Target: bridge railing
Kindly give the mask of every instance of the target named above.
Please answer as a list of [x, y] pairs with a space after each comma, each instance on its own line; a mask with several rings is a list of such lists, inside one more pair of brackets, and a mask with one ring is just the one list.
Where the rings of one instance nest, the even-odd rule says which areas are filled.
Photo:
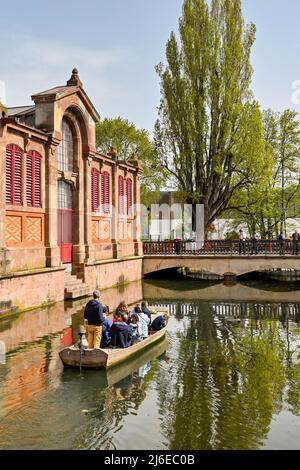
[[[143, 243], [144, 255], [194, 255], [198, 256], [205, 255], [239, 255], [239, 241], [237, 240], [232, 241], [224, 240], [208, 240], [203, 242], [185, 241], [178, 241], [165, 241], [161, 242], [157, 241], [147, 241]], [[298, 247], [290, 240], [285, 241], [283, 245], [278, 240], [260, 240], [255, 244], [250, 240], [245, 241], [245, 254], [248, 255], [256, 254], [261, 255], [291, 255], [299, 253], [300, 255], [300, 241]], [[241, 254], [244, 254], [243, 249]]]

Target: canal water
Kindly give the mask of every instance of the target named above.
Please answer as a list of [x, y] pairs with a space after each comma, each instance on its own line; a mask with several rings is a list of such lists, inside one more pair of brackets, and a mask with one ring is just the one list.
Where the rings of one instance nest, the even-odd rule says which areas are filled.
[[123, 298], [132, 303], [147, 298], [152, 305], [168, 305], [172, 316], [165, 341], [135, 360], [110, 371], [85, 371], [80, 375], [78, 370], [63, 369], [58, 354], [61, 349], [78, 339], [78, 327], [82, 320], [82, 303], [58, 304], [49, 308], [0, 318], [0, 449], [101, 449], [105, 450], [168, 449], [300, 449], [300, 285], [273, 281], [268, 283], [245, 282], [234, 285], [225, 285], [173, 279], [169, 281], [149, 281], [132, 284], [124, 288], [104, 292], [104, 301], [113, 308]]

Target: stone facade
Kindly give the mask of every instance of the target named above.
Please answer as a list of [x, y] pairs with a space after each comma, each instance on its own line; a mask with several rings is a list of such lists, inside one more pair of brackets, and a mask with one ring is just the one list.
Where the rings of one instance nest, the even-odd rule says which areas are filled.
[[[141, 166], [135, 155], [129, 162], [118, 159], [115, 150], [108, 155], [103, 155], [96, 151], [95, 128], [99, 116], [84, 90], [75, 68], [67, 85], [54, 88], [32, 96], [34, 105], [20, 108], [8, 108], [0, 120], [0, 300], [10, 300], [14, 297], [19, 305], [35, 306], [49, 298], [60, 301], [63, 297], [64, 287], [60, 268], [66, 263], [72, 264], [72, 272], [93, 288], [97, 278], [97, 287], [107, 287], [118, 283], [114, 274], [116, 260], [123, 260], [118, 264], [119, 278], [136, 279], [141, 277], [141, 263], [142, 247], [140, 241], [140, 224], [138, 211], [132, 213], [128, 205], [138, 206], [140, 202], [140, 186]], [[38, 282], [46, 286], [54, 282], [51, 288], [53, 295], [48, 296], [46, 287], [41, 290], [41, 295], [31, 297], [30, 282], [36, 283], [37, 271], [41, 277]], [[17, 301], [18, 295], [13, 292], [20, 286], [29, 295], [25, 303], [22, 299]], [[130, 257], [130, 267], [135, 256], [137, 260], [130, 276], [126, 274], [126, 259]], [[100, 263], [104, 261], [107, 267], [113, 261], [112, 267], [104, 271]], [[29, 281], [24, 281], [24, 273]]]

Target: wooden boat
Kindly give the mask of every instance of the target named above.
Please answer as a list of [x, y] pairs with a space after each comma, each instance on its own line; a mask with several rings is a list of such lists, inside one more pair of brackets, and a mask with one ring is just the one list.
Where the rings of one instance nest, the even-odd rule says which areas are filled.
[[108, 369], [140, 354], [160, 341], [165, 337], [166, 327], [160, 331], [154, 333], [144, 340], [125, 349], [118, 349], [120, 348], [112, 349], [109, 348], [105, 349], [84, 349], [82, 356], [80, 349], [76, 346], [67, 347], [59, 353], [61, 359], [64, 365], [71, 367], [80, 367], [80, 361], [82, 368], [89, 368]]
[[[77, 345], [70, 346], [62, 350], [59, 354], [62, 361], [65, 366], [74, 367], [106, 369], [113, 367], [135, 357], [139, 356], [150, 348], [164, 339], [166, 332], [166, 327], [160, 331], [151, 333], [148, 338], [125, 349], [115, 348], [83, 349], [83, 355]], [[167, 307], [148, 307], [155, 313], [152, 315], [152, 319], [159, 315], [169, 312]]]
[[[135, 372], [139, 372], [139, 369], [143, 367], [145, 364], [149, 363], [155, 359], [160, 357], [167, 351], [168, 345], [168, 340], [166, 338], [154, 345], [150, 348], [133, 357], [128, 360], [108, 369], [101, 369], [93, 368], [85, 369], [85, 373], [88, 374], [89, 384], [93, 384], [97, 388], [104, 388], [115, 385], [123, 379], [129, 376]], [[64, 372], [64, 379], [67, 381], [74, 378], [74, 367], [65, 367]]]

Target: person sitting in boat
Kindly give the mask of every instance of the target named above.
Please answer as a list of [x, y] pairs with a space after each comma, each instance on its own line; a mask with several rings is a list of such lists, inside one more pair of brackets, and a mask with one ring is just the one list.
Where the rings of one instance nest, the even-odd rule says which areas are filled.
[[85, 321], [89, 324], [87, 325], [88, 337], [88, 345], [89, 349], [101, 348], [100, 346], [102, 335], [102, 326], [105, 320], [104, 314], [107, 310], [107, 307], [103, 305], [100, 301], [101, 293], [97, 290], [93, 292], [93, 300], [90, 300], [85, 307], [84, 316]]
[[141, 335], [140, 334], [141, 339], [146, 339], [144, 338], [148, 337], [148, 327], [150, 323], [150, 321], [147, 315], [143, 313], [139, 304], [138, 303], [134, 309], [134, 312], [131, 314], [129, 322], [130, 321], [131, 323], [131, 319], [136, 315], [138, 316], [138, 320], [140, 325]]
[[136, 306], [132, 308], [129, 319], [135, 313], [136, 313], [145, 321], [148, 326], [150, 322], [149, 316], [145, 313], [143, 311], [140, 304], [136, 304]]
[[131, 315], [130, 320], [130, 327], [132, 328], [133, 332], [133, 342], [141, 341], [148, 337], [149, 333], [148, 331], [148, 327], [147, 322], [137, 313], [135, 312]]
[[126, 314], [120, 311], [117, 311], [114, 316], [114, 322], [111, 327], [109, 332], [111, 337], [110, 346], [118, 348], [126, 348], [130, 346], [132, 341], [133, 333], [131, 328], [126, 322]]
[[154, 319], [151, 325], [151, 330], [154, 331], [159, 331], [163, 329], [167, 324], [170, 318], [170, 316], [168, 312], [167, 312], [162, 315], [159, 316]]
[[[118, 312], [123, 312], [125, 314], [129, 317], [130, 315], [130, 311], [128, 306], [126, 302], [124, 301], [122, 301], [118, 306], [116, 310], [117, 312], [120, 311]], [[113, 323], [115, 323], [115, 319], [113, 319]]]
[[110, 334], [110, 330], [113, 323], [112, 322], [109, 318], [106, 317], [102, 327], [102, 333], [101, 348], [106, 348], [109, 346], [111, 339]]
[[144, 314], [148, 316], [149, 320], [149, 326], [151, 323], [151, 312], [148, 307], [147, 304], [147, 302], [143, 301], [141, 305], [141, 309], [143, 313]]
[[137, 303], [136, 305], [132, 307], [130, 311], [129, 318], [130, 318], [132, 314], [137, 313], [138, 313], [142, 312], [141, 305], [142, 304]]
[[141, 307], [139, 306], [141, 305], [137, 304], [136, 305], [132, 307], [129, 313], [129, 322], [131, 317], [134, 313], [136, 313], [136, 310]]
[[142, 340], [143, 339], [142, 335], [141, 324], [138, 314], [134, 312], [131, 316], [130, 319], [129, 327], [131, 328], [132, 334], [132, 343], [138, 342]]

